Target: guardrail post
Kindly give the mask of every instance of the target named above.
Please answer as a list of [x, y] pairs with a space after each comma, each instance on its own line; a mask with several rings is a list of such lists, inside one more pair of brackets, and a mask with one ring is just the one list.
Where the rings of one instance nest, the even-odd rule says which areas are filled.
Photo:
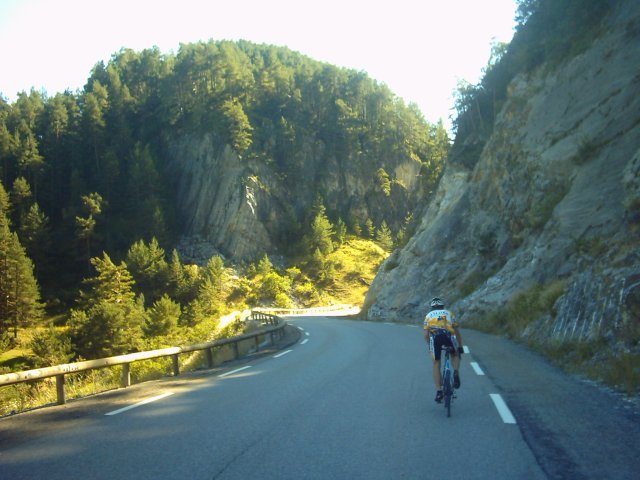
[[122, 366], [122, 387], [128, 387], [131, 385], [130, 364], [125, 362]]
[[65, 384], [65, 374], [56, 375], [56, 381], [57, 401], [58, 405], [62, 405], [66, 403]]
[[234, 357], [236, 360], [239, 359], [240, 356], [238, 343], [237, 341], [233, 343], [234, 351]]
[[259, 340], [259, 336], [255, 336], [257, 337], [254, 337], [255, 343], [256, 352], [260, 351], [259, 350], [260, 341]]
[[180, 373], [179, 365], [178, 356], [177, 354], [173, 354], [172, 357], [173, 368], [173, 372], [174, 376], [178, 376]]
[[207, 348], [206, 350], [207, 364], [209, 369], [213, 368], [214, 364], [213, 359], [213, 355], [212, 348]]

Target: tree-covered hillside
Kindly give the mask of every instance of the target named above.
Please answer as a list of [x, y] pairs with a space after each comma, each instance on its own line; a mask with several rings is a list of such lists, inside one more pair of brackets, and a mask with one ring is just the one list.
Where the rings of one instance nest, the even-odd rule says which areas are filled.
[[[89, 259], [107, 252], [115, 259], [122, 259], [133, 242], [155, 238], [170, 252], [184, 228], [176, 211], [176, 187], [168, 163], [168, 143], [181, 135], [210, 135], [221, 148], [228, 145], [247, 162], [261, 162], [285, 181], [307, 177], [302, 143], [310, 138], [322, 146], [322, 157], [347, 162], [358, 155], [367, 157], [370, 182], [380, 193], [374, 220], [360, 212], [349, 212], [344, 205], [327, 209], [333, 223], [342, 218], [355, 233], [371, 220], [377, 229], [384, 222], [399, 236], [414, 203], [393, 195], [394, 187], [404, 188], [387, 166], [389, 158], [402, 156], [413, 159], [420, 167], [420, 192], [428, 193], [438, 177], [450, 143], [443, 126], [427, 124], [415, 106], [407, 106], [387, 88], [360, 72], [339, 68], [310, 59], [288, 49], [245, 42], [213, 41], [181, 45], [177, 54], [164, 54], [155, 48], [138, 52], [123, 48], [107, 64], [97, 63], [81, 92], [64, 92], [51, 97], [35, 91], [21, 93], [12, 105], [0, 98], [0, 178], [11, 200], [10, 221], [33, 264], [45, 298], [59, 297], [64, 289], [75, 290], [80, 279], [93, 272]], [[283, 229], [303, 233], [312, 219], [310, 204], [295, 213]], [[293, 242], [289, 236], [283, 242], [285, 255]], [[311, 186], [323, 172], [315, 172], [308, 181]], [[323, 191], [312, 193], [324, 201]]]
[[[383, 258], [410, 235], [412, 212], [420, 199], [429, 195], [440, 174], [450, 143], [444, 126], [427, 124], [415, 106], [409, 105], [363, 73], [317, 62], [284, 48], [240, 42], [211, 42], [182, 45], [177, 54], [163, 55], [157, 48], [137, 52], [121, 49], [107, 64], [97, 63], [82, 91], [60, 93], [51, 97], [35, 91], [20, 93], [13, 103], [0, 99], [0, 372], [200, 341], [219, 334], [218, 318], [232, 311], [257, 306], [295, 307], [345, 301], [358, 302]], [[255, 242], [251, 258], [218, 247], [195, 263], [187, 259], [181, 240], [190, 234], [190, 206], [203, 213], [209, 229], [225, 229], [208, 221], [216, 214], [237, 223], [237, 210], [223, 211], [240, 193], [254, 223], [235, 234], [245, 242], [254, 241], [245, 235], [253, 227], [264, 230], [266, 243]], [[12, 398], [19, 402], [38, 393], [27, 386]], [[183, 201], [196, 190], [198, 205]], [[194, 175], [206, 189], [191, 188]], [[206, 142], [207, 156], [197, 150]]]

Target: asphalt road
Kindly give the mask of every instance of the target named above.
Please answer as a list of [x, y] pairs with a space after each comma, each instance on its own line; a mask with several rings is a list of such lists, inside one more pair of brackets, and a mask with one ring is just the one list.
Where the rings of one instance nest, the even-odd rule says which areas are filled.
[[[323, 318], [291, 318], [289, 322], [299, 328], [300, 339], [286, 348], [211, 371], [150, 383], [62, 406], [0, 419], [0, 479], [326, 479], [426, 479], [430, 478], [505, 479], [579, 478], [558, 476], [568, 472], [581, 473], [579, 465], [563, 454], [550, 461], [536, 441], [549, 434], [548, 418], [535, 425], [532, 407], [521, 401], [522, 389], [510, 391], [507, 385], [494, 382], [496, 363], [494, 338], [473, 333], [466, 339], [471, 353], [464, 356], [461, 369], [462, 387], [453, 406], [452, 417], [447, 418], [443, 407], [434, 403], [430, 363], [419, 327]], [[514, 418], [496, 408], [495, 395], [500, 394]], [[529, 413], [520, 421], [519, 412]], [[553, 446], [563, 446], [557, 438]]]

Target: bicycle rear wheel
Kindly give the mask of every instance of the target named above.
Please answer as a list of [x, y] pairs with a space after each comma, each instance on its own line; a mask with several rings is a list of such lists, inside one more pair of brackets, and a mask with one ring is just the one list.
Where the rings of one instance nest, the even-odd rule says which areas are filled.
[[453, 390], [452, 385], [451, 371], [447, 369], [444, 373], [443, 382], [444, 405], [447, 413], [447, 417], [451, 417], [451, 407]]

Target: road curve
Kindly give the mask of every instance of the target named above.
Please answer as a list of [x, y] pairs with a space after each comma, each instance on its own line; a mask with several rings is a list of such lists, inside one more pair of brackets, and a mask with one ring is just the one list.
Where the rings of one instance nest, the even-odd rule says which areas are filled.
[[[517, 423], [508, 423], [492, 395], [500, 393], [487, 375], [479, 375], [473, 365], [473, 354], [464, 356], [461, 374], [463, 384], [450, 417], [435, 403], [430, 364], [419, 327], [315, 317], [289, 319], [301, 331], [300, 340], [284, 350], [190, 380], [156, 382], [134, 398], [125, 393], [113, 404], [107, 395], [95, 410], [68, 425], [15, 444], [0, 446], [0, 478], [15, 479], [250, 479], [407, 479], [441, 478], [547, 479], [526, 442]], [[0, 419], [0, 436], [13, 419]]]

